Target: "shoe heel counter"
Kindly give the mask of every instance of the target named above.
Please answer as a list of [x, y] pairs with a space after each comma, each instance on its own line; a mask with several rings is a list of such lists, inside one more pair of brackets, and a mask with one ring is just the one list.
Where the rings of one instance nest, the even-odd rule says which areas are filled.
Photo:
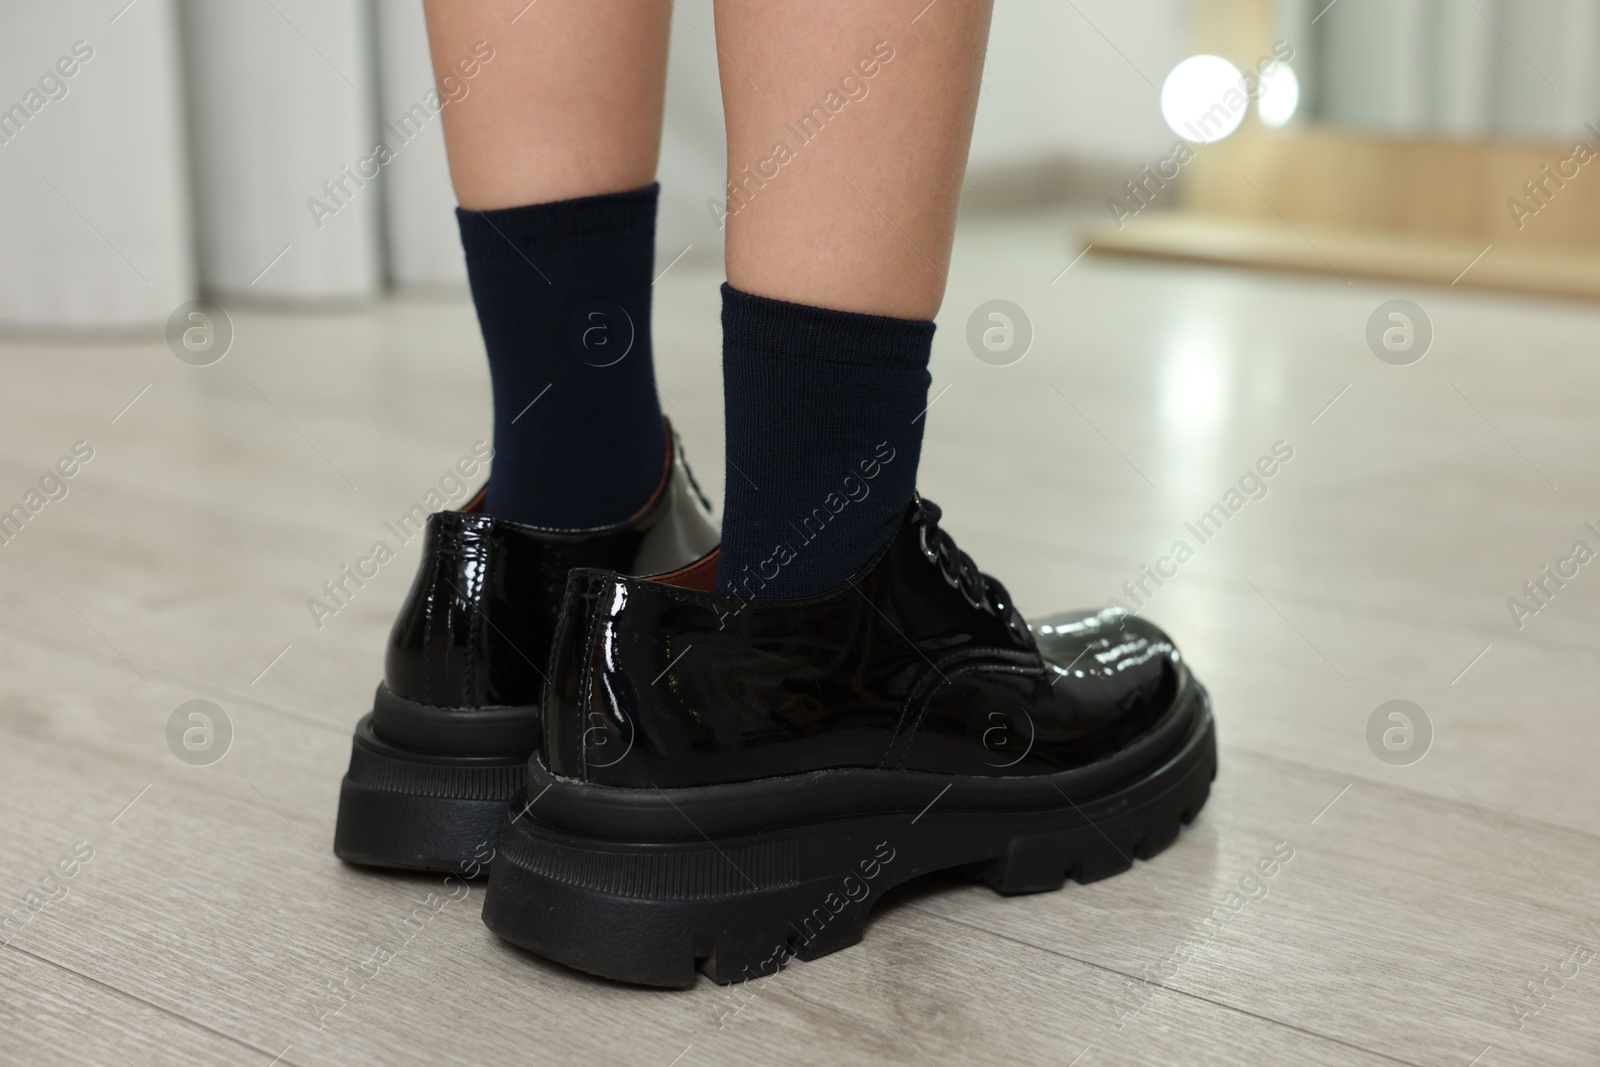
[[385, 682], [391, 693], [413, 702], [447, 707], [471, 707], [487, 703], [489, 630], [485, 623], [493, 520], [485, 516], [459, 512], [438, 512], [428, 518], [419, 569], [390, 635], [385, 658]]
[[575, 570], [570, 573], [551, 647], [550, 674], [545, 689], [542, 709], [544, 757], [550, 771], [559, 776], [583, 780], [589, 779], [585, 752], [596, 666], [603, 617], [602, 600], [614, 586], [614, 579], [602, 572]]

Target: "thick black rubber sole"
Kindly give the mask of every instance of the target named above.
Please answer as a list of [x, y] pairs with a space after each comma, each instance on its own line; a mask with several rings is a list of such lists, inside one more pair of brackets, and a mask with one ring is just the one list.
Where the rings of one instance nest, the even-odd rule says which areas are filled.
[[[574, 968], [627, 983], [684, 988], [694, 983], [697, 969], [725, 985], [773, 973], [791, 958], [810, 960], [860, 942], [868, 914], [886, 890], [922, 874], [960, 867], [1003, 894], [1058, 890], [1068, 878], [1083, 884], [1118, 873], [1168, 847], [1205, 804], [1216, 769], [1215, 728], [1202, 690], [1180, 744], [1133, 776], [1091, 795], [1025, 811], [938, 803], [950, 778], [929, 774], [914, 795], [928, 807], [831, 820], [758, 834], [631, 843], [565, 832], [538, 821], [527, 806], [513, 813], [492, 872], [482, 917], [489, 928], [507, 941]], [[768, 782], [719, 789], [759, 792]]]
[[361, 720], [354, 737], [350, 768], [342, 783], [333, 851], [344, 861], [362, 865], [478, 876], [492, 855], [507, 824], [510, 802], [524, 788], [527, 758], [456, 757], [417, 753], [387, 743], [373, 732], [370, 715]]

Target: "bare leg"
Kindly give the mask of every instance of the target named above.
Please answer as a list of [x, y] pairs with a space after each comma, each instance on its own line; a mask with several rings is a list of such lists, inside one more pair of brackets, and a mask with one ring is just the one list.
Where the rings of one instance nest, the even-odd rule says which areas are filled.
[[455, 67], [481, 40], [495, 50], [494, 61], [469, 83], [468, 97], [442, 111], [452, 179], [463, 207], [480, 211], [636, 189], [653, 182], [659, 154], [671, 6], [666, 0], [539, 0], [525, 7], [526, 0], [424, 0], [436, 81], [459, 74]]
[[923, 320], [934, 318], [942, 299], [987, 37], [992, 0], [941, 0], [924, 10], [924, 0], [716, 0], [716, 20], [729, 144], [727, 242], [729, 284], [747, 293], [827, 308]]

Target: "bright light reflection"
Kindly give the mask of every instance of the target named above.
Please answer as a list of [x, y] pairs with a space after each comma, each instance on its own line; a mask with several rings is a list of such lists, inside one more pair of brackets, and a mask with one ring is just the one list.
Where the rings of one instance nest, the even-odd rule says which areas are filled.
[[1249, 105], [1241, 72], [1228, 60], [1216, 55], [1202, 54], [1187, 58], [1174, 67], [1164, 81], [1160, 95], [1160, 105], [1163, 117], [1173, 131], [1190, 142], [1209, 143], [1225, 138], [1239, 126]]
[[1163, 419], [1170, 424], [1188, 430], [1210, 430], [1222, 425], [1229, 413], [1231, 385], [1231, 366], [1224, 352], [1224, 345], [1213, 336], [1187, 332], [1176, 340], [1166, 354], [1161, 372], [1161, 399]]
[[1297, 76], [1287, 64], [1279, 64], [1261, 76], [1260, 94], [1257, 103], [1258, 116], [1264, 125], [1275, 128], [1285, 125], [1293, 116], [1298, 106], [1300, 93]]

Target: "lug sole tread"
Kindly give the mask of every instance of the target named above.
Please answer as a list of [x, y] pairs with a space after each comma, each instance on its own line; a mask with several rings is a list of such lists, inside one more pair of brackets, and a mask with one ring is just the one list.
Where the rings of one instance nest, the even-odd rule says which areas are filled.
[[[1022, 816], [935, 811], [913, 825], [900, 816], [869, 816], [746, 841], [698, 842], [633, 846], [585, 841], [542, 824], [525, 812], [511, 820], [484, 906], [484, 922], [503, 939], [555, 961], [606, 977], [640, 985], [688, 987], [698, 972], [723, 985], [772, 974], [792, 959], [812, 960], [860, 942], [870, 913], [886, 891], [927, 873], [958, 868], [1004, 895], [1060, 890], [1068, 880], [1085, 885], [1121, 873], [1169, 848], [1205, 804], [1216, 767], [1214, 736], [1208, 722], [1203, 741], [1159, 786], [1146, 779], [1128, 789], [1146, 788], [1138, 800]], [[772, 861], [785, 848], [787, 857], [780, 865]]]
[[429, 761], [418, 756], [394, 757], [369, 744], [358, 734], [353, 743], [351, 765], [341, 784], [334, 844], [335, 854], [347, 862], [364, 866], [458, 874], [481, 870], [486, 849], [497, 849], [513, 800], [524, 789], [527, 762], [456, 761], [448, 757]]

